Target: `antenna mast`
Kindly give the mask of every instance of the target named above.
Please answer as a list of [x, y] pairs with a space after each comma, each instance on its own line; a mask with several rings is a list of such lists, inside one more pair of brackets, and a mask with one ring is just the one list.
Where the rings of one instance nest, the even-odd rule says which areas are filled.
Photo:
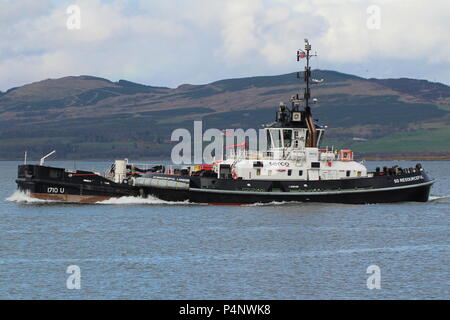
[[304, 74], [304, 80], [306, 84], [306, 88], [304, 89], [304, 93], [305, 109], [309, 109], [309, 100], [311, 96], [310, 93], [310, 86], [311, 68], [309, 64], [310, 57], [314, 57], [318, 55], [317, 54], [311, 55], [313, 54], [310, 54], [311, 49], [311, 45], [309, 43], [308, 39], [305, 39], [305, 49], [304, 51], [299, 49], [297, 52], [297, 61], [300, 61], [301, 58], [306, 58], [306, 64]]
[[305, 39], [305, 51], [299, 49], [297, 52], [297, 61], [300, 61], [301, 58], [306, 58], [306, 64], [304, 74], [304, 79], [306, 86], [304, 90], [304, 94], [303, 99], [305, 102], [305, 118], [310, 134], [307, 140], [307, 146], [312, 147], [316, 147], [317, 143], [317, 134], [313, 119], [312, 118], [311, 110], [309, 104], [309, 100], [311, 96], [310, 91], [310, 86], [311, 68], [309, 64], [309, 61], [311, 57], [317, 56], [317, 54], [311, 55], [310, 53], [311, 49], [311, 45], [309, 43], [308, 39]]

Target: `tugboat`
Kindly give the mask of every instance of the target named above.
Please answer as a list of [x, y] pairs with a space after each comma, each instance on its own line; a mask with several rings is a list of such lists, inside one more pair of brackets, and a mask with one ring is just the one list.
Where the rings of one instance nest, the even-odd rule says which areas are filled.
[[291, 107], [281, 104], [276, 114], [275, 122], [264, 127], [267, 140], [267, 151], [251, 151], [246, 148], [212, 164], [192, 166], [179, 169], [167, 168], [163, 165], [141, 168], [124, 160], [116, 160], [108, 174], [103, 175], [93, 172], [50, 167], [44, 165], [45, 156], [39, 165], [19, 165], [17, 182], [18, 188], [35, 198], [71, 202], [91, 203], [124, 196], [143, 197], [153, 196], [168, 201], [187, 201], [197, 203], [222, 204], [246, 204], [280, 202], [313, 202], [361, 204], [413, 201], [424, 202], [428, 201], [430, 190], [434, 180], [429, 178], [419, 163], [413, 168], [388, 167], [378, 168], [373, 172], [369, 172], [363, 164], [354, 160], [352, 150], [334, 150], [334, 148], [319, 148], [326, 128], [316, 123], [312, 116], [310, 83], [311, 79], [310, 54], [311, 46], [305, 38], [305, 50], [297, 50], [297, 61], [306, 57], [306, 64], [304, 74], [305, 87], [302, 98], [297, 94], [290, 99]]

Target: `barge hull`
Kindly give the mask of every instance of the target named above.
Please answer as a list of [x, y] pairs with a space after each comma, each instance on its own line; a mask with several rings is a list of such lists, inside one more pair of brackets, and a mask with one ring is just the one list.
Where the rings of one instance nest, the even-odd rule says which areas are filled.
[[61, 194], [53, 195], [55, 194], [37, 193], [30, 193], [29, 196], [33, 198], [44, 200], [57, 201], [72, 203], [95, 203], [103, 201], [110, 199], [115, 197], [107, 196], [84, 195]]

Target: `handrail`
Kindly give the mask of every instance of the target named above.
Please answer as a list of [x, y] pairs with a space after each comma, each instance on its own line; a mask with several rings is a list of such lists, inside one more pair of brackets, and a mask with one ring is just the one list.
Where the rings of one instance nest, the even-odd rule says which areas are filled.
[[40, 165], [42, 166], [44, 163], [46, 158], [50, 156], [56, 152], [56, 150], [53, 150], [53, 151], [49, 153], [40, 159]]

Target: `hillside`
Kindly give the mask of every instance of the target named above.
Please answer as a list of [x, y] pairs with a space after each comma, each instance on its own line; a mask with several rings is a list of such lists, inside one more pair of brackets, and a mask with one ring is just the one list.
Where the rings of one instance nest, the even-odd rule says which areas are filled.
[[[120, 157], [137, 158], [168, 158], [171, 150], [170, 135], [175, 128], [191, 128], [193, 120], [204, 120], [204, 128], [258, 128], [261, 124], [272, 122], [278, 104], [297, 92], [302, 85], [293, 72], [292, 74], [223, 80], [203, 85], [181, 85], [176, 89], [144, 85], [122, 80], [115, 82], [93, 76], [75, 76], [58, 79], [49, 79], [0, 92], [0, 159], [20, 159], [26, 149], [30, 158], [36, 159], [55, 148], [59, 159], [111, 159]], [[450, 87], [442, 84], [412, 79], [366, 79], [333, 71], [315, 70], [312, 76], [326, 81], [313, 87], [313, 95], [319, 99], [319, 103], [313, 107], [313, 113], [320, 123], [329, 126], [324, 144], [351, 147], [362, 156], [410, 156], [421, 155], [450, 156]]]

